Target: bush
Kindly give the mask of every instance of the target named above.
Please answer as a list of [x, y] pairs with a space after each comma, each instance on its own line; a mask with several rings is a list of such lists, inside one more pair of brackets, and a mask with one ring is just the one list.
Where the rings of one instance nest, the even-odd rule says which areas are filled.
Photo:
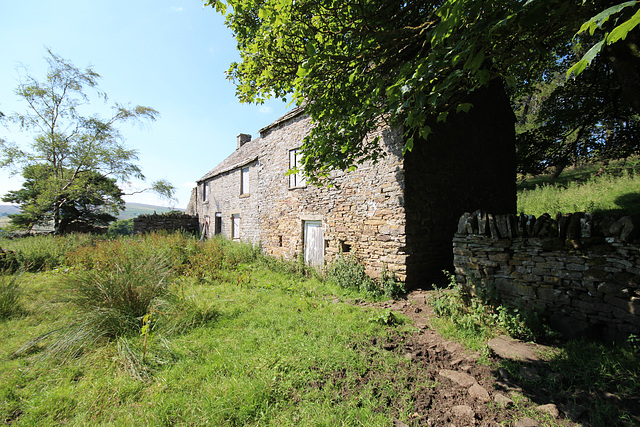
[[12, 275], [0, 274], [0, 319], [4, 320], [21, 311], [19, 300], [21, 294], [21, 290], [19, 284], [19, 275]]
[[497, 330], [504, 332], [515, 338], [526, 340], [530, 340], [540, 337], [546, 333], [538, 315], [534, 312], [527, 312], [519, 308], [510, 307], [499, 303], [496, 294], [490, 290], [480, 293], [478, 297], [471, 294], [470, 289], [457, 283], [453, 275], [448, 275], [450, 283], [446, 289], [436, 288], [436, 295], [430, 300], [436, 316], [448, 318], [462, 336], [468, 338], [485, 338], [493, 334]]
[[133, 219], [127, 219], [125, 220], [118, 220], [111, 223], [108, 228], [108, 235], [113, 236], [131, 236], [133, 233]]
[[353, 256], [348, 256], [340, 255], [330, 266], [328, 272], [328, 279], [343, 288], [366, 293], [375, 298], [384, 295], [391, 298], [396, 298], [405, 293], [405, 288], [403, 283], [396, 281], [395, 275], [384, 268], [380, 282], [376, 281], [366, 274], [364, 266], [358, 263]]

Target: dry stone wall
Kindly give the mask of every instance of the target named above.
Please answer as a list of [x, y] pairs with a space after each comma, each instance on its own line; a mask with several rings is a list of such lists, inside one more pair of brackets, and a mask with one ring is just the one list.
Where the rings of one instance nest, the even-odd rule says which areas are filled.
[[553, 327], [569, 336], [588, 335], [604, 339], [624, 340], [631, 334], [640, 334], [640, 219], [630, 217], [595, 217], [587, 213], [559, 214], [554, 218], [547, 214], [538, 217], [523, 215], [496, 215], [478, 211], [461, 216], [453, 243], [455, 274], [458, 282], [486, 290], [494, 287], [502, 299], [513, 304], [541, 311]]
[[133, 219], [133, 235], [137, 234], [158, 231], [183, 231], [196, 234], [199, 232], [199, 228], [198, 217], [193, 215], [188, 215], [180, 213], [169, 213], [163, 214], [141, 215]]

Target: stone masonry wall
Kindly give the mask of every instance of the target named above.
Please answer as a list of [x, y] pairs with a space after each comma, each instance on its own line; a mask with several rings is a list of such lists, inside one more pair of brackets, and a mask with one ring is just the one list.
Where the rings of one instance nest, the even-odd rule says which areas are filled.
[[[228, 239], [232, 239], [232, 215], [240, 215], [239, 225], [240, 240], [255, 244], [259, 244], [259, 231], [258, 218], [259, 202], [258, 169], [259, 163], [256, 159], [235, 169], [225, 172], [202, 184], [207, 186], [206, 193], [206, 200], [202, 200], [202, 187], [198, 187], [196, 207], [201, 223], [200, 227], [205, 233], [204, 226], [208, 216], [209, 225], [206, 234], [208, 238], [215, 234], [215, 217], [218, 212], [221, 216], [221, 234]], [[240, 194], [241, 168], [249, 166], [249, 190], [244, 194]]]
[[165, 214], [141, 215], [133, 219], [133, 235], [137, 234], [164, 230], [169, 231], [177, 231], [181, 230], [187, 232], [197, 234], [199, 230], [198, 216], [188, 215], [180, 213], [168, 213]]
[[300, 188], [289, 188], [289, 178], [286, 174], [289, 168], [289, 151], [300, 147], [305, 136], [309, 133], [311, 124], [308, 116], [300, 115], [263, 133], [262, 140], [264, 144], [259, 167], [261, 199], [260, 208], [260, 219], [261, 227], [260, 240], [264, 251], [271, 255], [291, 260], [296, 258], [303, 252], [303, 233], [304, 221], [313, 220], [322, 221], [325, 261], [328, 265], [342, 251], [349, 251], [363, 264], [371, 276], [379, 276], [385, 267], [403, 281], [406, 276], [406, 242], [403, 191], [403, 166], [401, 152], [401, 135], [389, 130], [380, 131], [387, 155], [376, 164], [366, 163], [349, 173], [336, 173], [332, 175], [334, 187], [308, 185]]
[[495, 215], [477, 211], [471, 214], [465, 213], [460, 219], [457, 232], [453, 240], [453, 248], [456, 280], [460, 283], [483, 288], [494, 286], [500, 297], [512, 304], [541, 310], [553, 327], [569, 336], [588, 335], [603, 339], [624, 340], [630, 334], [640, 334], [640, 222], [638, 218], [624, 217], [618, 218], [610, 217], [594, 218], [591, 214], [580, 213], [561, 215], [551, 218], [547, 213], [537, 218], [531, 216]]

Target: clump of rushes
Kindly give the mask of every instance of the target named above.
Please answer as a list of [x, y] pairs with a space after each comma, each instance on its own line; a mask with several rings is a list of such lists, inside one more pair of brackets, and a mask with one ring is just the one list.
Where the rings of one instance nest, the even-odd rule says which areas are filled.
[[53, 356], [59, 356], [63, 358], [76, 356], [83, 350], [103, 340], [107, 341], [122, 337], [139, 335], [142, 325], [142, 320], [153, 308], [157, 312], [170, 303], [167, 298], [169, 291], [169, 267], [166, 258], [148, 253], [144, 253], [137, 257], [122, 259], [110, 269], [79, 270], [71, 276], [66, 290], [67, 295], [62, 299], [73, 307], [75, 318], [71, 323], [57, 332], [57, 336], [47, 351]]
[[19, 283], [19, 275], [5, 274], [0, 274], [0, 320], [6, 319], [20, 312], [21, 308], [19, 304], [19, 301], [21, 290]]
[[121, 257], [108, 267], [88, 270], [77, 269], [68, 278], [61, 301], [71, 306], [72, 317], [66, 325], [46, 333], [30, 341], [13, 354], [17, 356], [32, 353], [41, 343], [48, 342], [44, 356], [60, 360], [76, 357], [98, 345], [122, 339], [138, 338], [143, 327], [145, 317], [153, 312], [155, 329], [160, 324], [168, 333], [184, 329], [212, 318], [210, 310], [201, 310], [191, 301], [178, 296], [170, 290], [170, 268], [168, 260], [165, 256], [146, 251], [137, 255], [130, 253], [128, 257]]

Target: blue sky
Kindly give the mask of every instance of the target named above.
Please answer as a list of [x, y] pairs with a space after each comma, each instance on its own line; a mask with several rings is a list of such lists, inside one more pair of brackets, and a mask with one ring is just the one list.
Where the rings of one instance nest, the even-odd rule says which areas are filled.
[[[139, 150], [140, 163], [148, 182], [164, 177], [177, 187], [178, 207], [186, 207], [194, 182], [236, 149], [236, 135], [247, 132], [257, 138], [259, 130], [285, 113], [287, 105], [277, 100], [261, 105], [240, 104], [235, 97], [235, 86], [223, 75], [230, 63], [238, 58], [234, 40], [229, 29], [224, 26], [223, 17], [197, 0], [120, 0], [98, 1], [76, 0], [28, 0], [20, 1], [0, 0], [0, 111], [7, 115], [26, 109], [14, 93], [19, 74], [17, 69], [21, 64], [27, 67], [32, 76], [43, 79], [46, 73], [45, 47], [81, 68], [92, 66], [101, 76], [100, 87], [112, 101], [153, 107], [160, 112], [160, 117], [144, 129], [126, 124], [120, 127], [127, 146]], [[20, 187], [20, 180], [11, 176], [6, 169], [0, 169], [0, 195]], [[13, 128], [1, 126], [0, 138], [26, 145], [32, 136], [17, 132]], [[144, 193], [124, 198], [131, 202], [168, 205], [152, 195]], [[98, 104], [95, 110], [108, 112], [104, 105]], [[145, 183], [134, 182], [135, 188], [144, 188]]]

